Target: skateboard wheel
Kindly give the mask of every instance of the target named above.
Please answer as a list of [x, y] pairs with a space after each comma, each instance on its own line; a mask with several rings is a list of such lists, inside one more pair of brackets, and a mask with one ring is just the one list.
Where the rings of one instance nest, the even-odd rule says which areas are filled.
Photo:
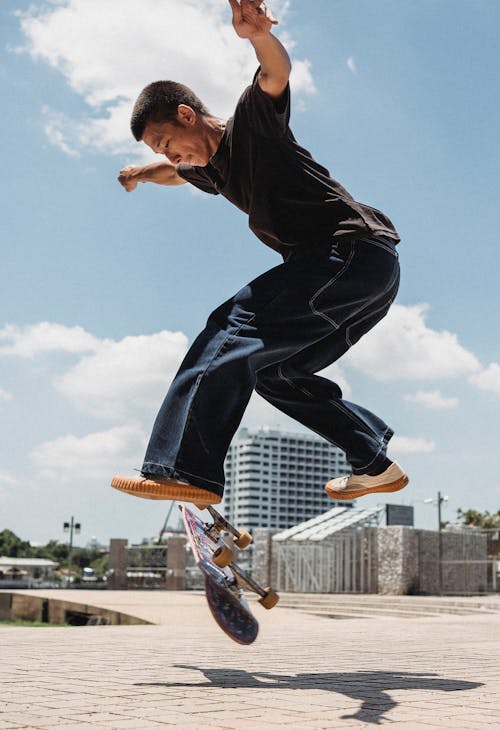
[[264, 608], [268, 609], [272, 609], [277, 604], [279, 600], [279, 596], [273, 589], [269, 587], [265, 589], [266, 595], [260, 598], [259, 602]]
[[245, 531], [241, 531], [239, 537], [234, 539], [234, 543], [236, 547], [240, 549], [244, 549], [248, 547], [252, 543], [253, 539], [249, 532]]
[[228, 566], [234, 559], [235, 554], [233, 549], [227, 545], [222, 545], [214, 551], [212, 558], [214, 564], [220, 568], [224, 568]]

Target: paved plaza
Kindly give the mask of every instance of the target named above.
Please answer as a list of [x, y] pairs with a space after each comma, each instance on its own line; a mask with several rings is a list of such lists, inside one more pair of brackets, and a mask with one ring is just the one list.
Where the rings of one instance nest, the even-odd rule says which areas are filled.
[[[261, 626], [260, 636], [252, 647], [242, 647], [229, 640], [211, 620], [202, 594], [144, 592], [124, 595], [119, 611], [127, 604], [147, 616], [149, 604], [162, 614], [161, 625], [23, 628], [0, 626], [0, 730], [29, 729], [157, 730], [164, 728], [236, 729], [296, 728], [302, 730], [385, 726], [393, 728], [500, 728], [500, 614], [411, 618], [366, 618], [333, 621], [278, 607], [269, 613], [256, 604], [254, 609]], [[113, 600], [103, 592], [92, 600], [94, 604]]]

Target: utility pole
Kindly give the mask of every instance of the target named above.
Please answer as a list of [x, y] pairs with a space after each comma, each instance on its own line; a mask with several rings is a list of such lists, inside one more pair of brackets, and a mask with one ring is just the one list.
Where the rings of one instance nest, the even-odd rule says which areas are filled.
[[72, 549], [73, 551], [73, 536], [74, 532], [79, 535], [81, 528], [81, 523], [74, 523], [74, 517], [72, 516], [70, 522], [63, 522], [63, 528], [64, 532], [70, 532], [70, 536], [68, 558], [68, 567], [67, 580], [66, 587], [70, 587], [71, 581]]
[[[439, 595], [443, 595], [443, 553], [442, 530], [442, 503], [448, 501], [448, 496], [442, 496], [440, 491], [438, 491], [437, 496], [438, 522], [438, 564], [439, 586]], [[424, 503], [434, 503], [434, 499], [424, 499]]]
[[442, 527], [441, 506], [443, 499], [439, 490], [438, 495], [437, 504], [438, 508], [439, 536], [439, 593], [441, 597], [443, 593], [443, 569], [442, 560], [443, 556], [442, 533]]

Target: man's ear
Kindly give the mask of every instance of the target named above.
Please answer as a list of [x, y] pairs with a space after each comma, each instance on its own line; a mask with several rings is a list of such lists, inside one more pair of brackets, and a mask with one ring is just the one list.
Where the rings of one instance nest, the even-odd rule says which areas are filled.
[[177, 121], [181, 124], [188, 126], [193, 126], [196, 121], [196, 113], [190, 106], [183, 104], [179, 104], [177, 108]]

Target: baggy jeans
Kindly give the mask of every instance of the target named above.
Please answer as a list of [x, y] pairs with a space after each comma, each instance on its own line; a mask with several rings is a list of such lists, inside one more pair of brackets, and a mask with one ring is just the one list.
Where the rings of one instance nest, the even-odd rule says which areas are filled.
[[299, 249], [284, 262], [255, 279], [211, 314], [205, 328], [193, 343], [169, 389], [155, 422], [142, 469], [143, 475], [174, 477], [222, 496], [224, 487], [224, 458], [254, 389], [270, 403], [344, 451], [353, 473], [380, 473], [387, 465], [386, 449], [393, 432], [381, 419], [366, 409], [343, 399], [340, 387], [326, 378], [315, 374], [337, 360], [385, 315], [397, 293], [399, 282], [399, 263], [394, 243], [389, 238], [359, 238]]

